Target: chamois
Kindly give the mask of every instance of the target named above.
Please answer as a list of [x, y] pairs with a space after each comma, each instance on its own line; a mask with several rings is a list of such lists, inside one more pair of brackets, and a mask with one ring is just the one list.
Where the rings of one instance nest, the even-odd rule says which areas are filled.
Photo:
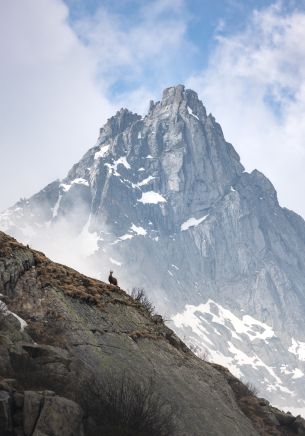
[[113, 285], [118, 286], [118, 283], [116, 278], [112, 276], [113, 272], [114, 271], [110, 271], [109, 278], [108, 276], [109, 283]]

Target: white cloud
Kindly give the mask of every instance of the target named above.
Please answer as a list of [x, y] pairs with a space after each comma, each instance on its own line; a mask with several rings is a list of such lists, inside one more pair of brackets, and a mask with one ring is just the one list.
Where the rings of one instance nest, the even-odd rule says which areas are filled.
[[[173, 83], [175, 72], [180, 71], [187, 57], [194, 47], [186, 39], [186, 30], [188, 18], [183, 0], [155, 0], [148, 3], [139, 3], [136, 21], [101, 7], [96, 14], [71, 25], [68, 21], [69, 10], [62, 0], [12, 0], [0, 3], [0, 53], [2, 61], [0, 72], [0, 149], [1, 153], [0, 168], [0, 185], [7, 188], [1, 192], [0, 210], [12, 204], [21, 197], [30, 196], [55, 178], [64, 176], [67, 171], [96, 140], [99, 128], [107, 118], [115, 113], [118, 107], [124, 106], [145, 113], [148, 107], [149, 100], [160, 93], [161, 88]], [[109, 102], [109, 90], [118, 80], [124, 83]]]
[[305, 13], [298, 11], [285, 12], [279, 2], [263, 10], [254, 12], [246, 28], [240, 33], [227, 36], [218, 36], [217, 44], [206, 70], [190, 79], [187, 84], [198, 91], [208, 109], [214, 113], [223, 127], [225, 135], [233, 144], [241, 156], [242, 161], [248, 170], [257, 168], [269, 176], [278, 191], [281, 204], [293, 209], [305, 216], [304, 192], [305, 176], [304, 170], [305, 160], [305, 46], [302, 42], [305, 38]]
[[123, 106], [129, 104], [131, 108], [143, 112], [148, 108], [148, 99], [159, 95], [161, 90], [177, 81], [189, 58], [195, 51], [195, 47], [187, 37], [187, 26], [191, 18], [187, 12], [184, 0], [157, 0], [148, 2], [139, 3], [137, 13], [129, 17], [111, 11], [105, 7], [101, 6], [93, 17], [83, 17], [72, 26], [95, 58], [99, 59], [98, 68], [98, 75], [107, 79], [109, 85], [119, 82], [124, 83], [115, 99], [116, 102]]
[[60, 0], [11, 0], [7, 2], [0, 2], [0, 53], [2, 58], [0, 73], [0, 148], [1, 152], [0, 169], [0, 185], [6, 189], [1, 189], [0, 209], [10, 205], [20, 197], [31, 195], [47, 183], [64, 174], [75, 161], [95, 142], [101, 123], [113, 112], [113, 108], [103, 96], [103, 82], [98, 89], [94, 80], [96, 62], [79, 41], [67, 23], [68, 10]]

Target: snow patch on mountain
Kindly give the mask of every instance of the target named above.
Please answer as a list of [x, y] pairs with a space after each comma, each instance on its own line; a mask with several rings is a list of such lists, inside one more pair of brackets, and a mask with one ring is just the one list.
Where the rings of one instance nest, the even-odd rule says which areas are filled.
[[305, 361], [305, 342], [303, 342], [296, 340], [293, 337], [292, 340], [292, 344], [289, 348], [288, 351], [293, 354], [297, 356], [299, 360], [304, 361]]
[[302, 377], [304, 377], [304, 373], [298, 368], [296, 368], [292, 371], [293, 377], [292, 375], [292, 379], [298, 379]]
[[[195, 351], [199, 356], [205, 355], [205, 359], [227, 367], [237, 377], [250, 382], [255, 378], [255, 384], [258, 389], [267, 392], [274, 393], [282, 402], [285, 397], [295, 398], [294, 383], [305, 379], [305, 368], [302, 362], [305, 343], [292, 339], [292, 344], [288, 350], [296, 356], [295, 361], [289, 361], [289, 364], [278, 364], [270, 365], [268, 358], [271, 349], [274, 355], [273, 362], [279, 362], [282, 351], [277, 349], [279, 339], [271, 326], [246, 314], [235, 314], [214, 301], [210, 299], [205, 303], [198, 305], [186, 305], [183, 311], [173, 316], [174, 329], [178, 334], [184, 332], [184, 339]], [[286, 386], [289, 380], [289, 388]]]
[[[294, 397], [293, 384], [291, 389], [287, 389], [287, 379], [298, 380], [304, 377], [304, 372], [298, 367], [298, 360], [295, 361], [295, 366], [290, 365], [272, 366], [264, 361], [270, 347], [270, 341], [278, 341], [277, 336], [271, 326], [245, 314], [236, 315], [211, 299], [205, 303], [198, 305], [186, 305], [184, 311], [177, 314], [172, 318], [174, 329], [177, 333], [185, 332], [185, 339], [188, 344], [196, 349], [198, 356], [203, 353], [208, 355], [208, 360], [228, 367], [234, 375], [248, 381], [254, 378], [261, 383], [258, 387], [268, 392], [277, 392], [280, 396], [286, 394], [292, 398]], [[299, 342], [294, 341], [294, 350], [298, 351]], [[274, 359], [275, 363], [279, 357], [275, 355]]]
[[186, 305], [184, 312], [176, 315], [173, 319], [176, 326], [181, 327], [183, 326], [188, 327], [189, 326], [198, 331], [198, 324], [202, 324], [202, 321], [208, 321], [202, 316], [208, 314], [209, 314], [209, 322], [214, 323], [228, 327], [232, 332], [233, 337], [240, 339], [240, 335], [247, 335], [251, 342], [256, 339], [266, 340], [276, 336], [272, 328], [266, 324], [259, 321], [248, 315], [244, 315], [240, 318], [235, 315], [229, 310], [224, 308], [210, 299], [206, 303], [198, 306]]
[[141, 187], [146, 185], [150, 183], [151, 181], [155, 179], [156, 178], [150, 175], [146, 178], [142, 180], [142, 181], [135, 184], [132, 183], [133, 188], [141, 188]]
[[118, 167], [119, 165], [123, 165], [126, 169], [131, 169], [131, 167], [127, 160], [126, 156], [121, 156], [121, 157], [112, 163], [105, 163], [104, 165], [109, 168], [109, 173], [115, 176], [119, 177], [121, 176], [118, 171]]
[[102, 158], [106, 156], [109, 150], [110, 146], [108, 145], [105, 145], [101, 146], [99, 151], [95, 153], [94, 157], [94, 161], [95, 160]]
[[117, 166], [119, 165], [123, 165], [126, 169], [131, 169], [131, 167], [127, 160], [126, 156], [124, 156], [120, 157], [116, 162], [115, 160], [115, 163]]
[[82, 185], [89, 187], [89, 182], [83, 178], [77, 178], [73, 180], [68, 184], [62, 183], [60, 185], [61, 189], [62, 188], [64, 192], [68, 192], [71, 188], [73, 184], [77, 184]]
[[197, 226], [204, 221], [205, 221], [208, 216], [209, 215], [206, 215], [199, 219], [197, 219], [193, 217], [188, 219], [188, 220], [181, 224], [181, 231], [185, 231], [192, 227], [196, 227]]
[[133, 224], [132, 223], [131, 230], [134, 232], [138, 235], [144, 236], [148, 233], [147, 232], [144, 228], [140, 226], [135, 226], [137, 225]]
[[162, 203], [166, 202], [166, 199], [160, 194], [156, 192], [152, 191], [150, 191], [142, 193], [142, 197], [137, 201], [145, 204], [155, 204]]
[[132, 239], [134, 236], [135, 235], [129, 234], [125, 234], [123, 235], [119, 238], [121, 241], [128, 240]]
[[189, 114], [198, 120], [199, 120], [199, 117], [195, 114], [193, 113], [192, 109], [188, 106], [187, 105], [187, 110]]

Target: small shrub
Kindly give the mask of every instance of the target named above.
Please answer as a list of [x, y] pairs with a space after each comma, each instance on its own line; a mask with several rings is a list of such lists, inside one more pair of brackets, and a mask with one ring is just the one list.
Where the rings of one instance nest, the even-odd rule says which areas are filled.
[[245, 382], [245, 385], [250, 395], [255, 396], [259, 395], [258, 394], [258, 391], [256, 387], [251, 383], [247, 382], [246, 384]]
[[154, 313], [155, 307], [146, 295], [144, 290], [145, 289], [141, 288], [134, 287], [131, 294], [132, 298], [146, 310], [149, 314], [149, 315], [153, 315]]
[[103, 383], [99, 396], [101, 407], [102, 426], [101, 428], [103, 436], [172, 436], [175, 434], [174, 429], [174, 416], [172, 407], [159, 396], [155, 390], [155, 385], [152, 380], [142, 383], [126, 375], [117, 377], [111, 373]]
[[207, 362], [209, 359], [210, 355], [209, 350], [205, 349], [202, 348], [196, 345], [192, 344], [190, 344], [189, 347], [190, 350], [199, 358], [203, 361]]
[[255, 386], [252, 384], [248, 382], [244, 383], [238, 380], [232, 387], [234, 391], [237, 398], [238, 399], [249, 397], [257, 396], [258, 392]]

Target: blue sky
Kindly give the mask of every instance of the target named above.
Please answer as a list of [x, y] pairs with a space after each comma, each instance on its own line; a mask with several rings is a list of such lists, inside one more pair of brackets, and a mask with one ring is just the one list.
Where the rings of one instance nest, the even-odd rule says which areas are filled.
[[142, 114], [146, 112], [150, 99], [159, 100], [165, 87], [181, 82], [197, 91], [204, 104], [222, 126], [226, 139], [234, 145], [248, 171], [258, 168], [268, 176], [278, 191], [281, 204], [293, 209], [305, 216], [304, 188], [305, 182], [305, 45], [305, 0], [104, 0], [12, 0], [0, 3], [0, 54], [2, 62], [0, 72], [0, 185], [6, 187], [0, 195], [0, 209], [4, 209], [22, 197], [30, 196], [54, 179], [64, 177], [68, 170], [95, 143], [100, 126], [122, 106]]
[[[169, 7], [159, 14], [159, 19], [165, 18], [165, 23], [170, 16], [178, 18], [180, 14], [184, 16], [186, 25], [185, 38], [190, 44], [189, 50], [183, 53], [183, 58], [177, 59], [173, 62], [168, 75], [165, 80], [169, 80], [172, 84], [185, 82], [189, 76], [199, 72], [207, 66], [211, 53], [217, 44], [217, 36], [234, 34], [243, 30], [246, 26], [254, 11], [265, 9], [274, 4], [275, 0], [187, 0], [183, 2], [169, 2]], [[107, 10], [110, 14], [119, 18], [122, 26], [127, 32], [143, 21], [143, 3], [147, 9], [157, 3], [153, 0], [118, 0], [114, 1], [108, 0], [64, 0], [69, 9], [69, 22], [71, 26], [82, 40], [87, 43], [86, 39], [78, 29], [77, 22], [85, 20], [93, 20], [101, 9]], [[125, 77], [123, 73], [108, 89], [109, 98], [117, 97], [120, 93], [136, 89], [143, 84], [143, 76], [148, 87], [153, 89], [156, 82], [156, 70], [150, 69], [149, 61], [142, 66], [144, 73], [136, 77]], [[301, 1], [288, 0], [281, 2], [283, 12], [298, 9], [305, 9], [305, 2]], [[272, 99], [267, 97], [266, 101], [272, 105], [275, 111], [279, 111]]]
[[[250, 0], [246, 1], [234, 0], [190, 0], [183, 2], [182, 8], [186, 23], [185, 37], [192, 45], [190, 52], [183, 53], [186, 58], [177, 59], [170, 71], [169, 78], [173, 83], [184, 83], [187, 78], [207, 65], [210, 53], [215, 45], [215, 37], [219, 34], [233, 33], [245, 26], [253, 10], [269, 6], [274, 2], [267, 0]], [[79, 0], [64, 0], [69, 9], [69, 22], [79, 36], [86, 44], [86, 39], [77, 29], [77, 22], [84, 20], [92, 20], [101, 8], [120, 18], [122, 25], [126, 31], [130, 30], [142, 20], [142, 12], [143, 0], [119, 0], [115, 1], [91, 0], [87, 1]], [[125, 77], [123, 73], [109, 89], [109, 97], [115, 96], [121, 92], [137, 88], [143, 81], [143, 77]], [[155, 81], [154, 71], [150, 71], [149, 62], [143, 66], [146, 78], [145, 82], [152, 86]], [[167, 18], [177, 16], [178, 7], [173, 1], [165, 12]], [[145, 6], [155, 3], [153, 0], [145, 1]]]

